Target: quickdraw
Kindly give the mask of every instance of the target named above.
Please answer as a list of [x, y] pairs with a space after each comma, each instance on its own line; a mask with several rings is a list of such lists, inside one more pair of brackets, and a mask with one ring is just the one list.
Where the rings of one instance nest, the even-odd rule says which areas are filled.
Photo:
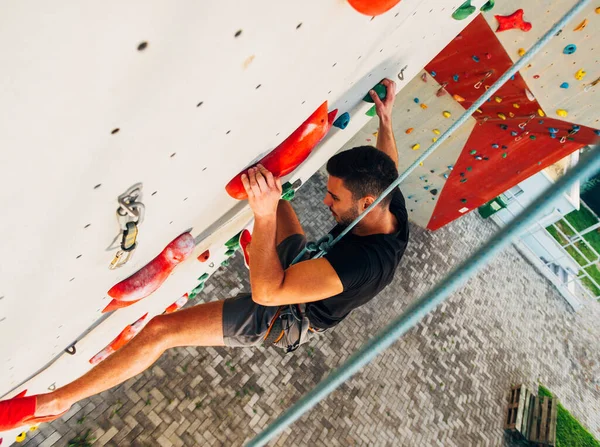
[[481, 88], [481, 85], [482, 87], [484, 81], [488, 79], [493, 73], [493, 70], [487, 72], [483, 78], [475, 84], [474, 83], [474, 88], [477, 89]]
[[118, 250], [108, 268], [112, 270], [122, 266], [130, 260], [137, 246], [137, 239], [139, 227], [143, 221], [145, 212], [145, 205], [141, 203], [142, 191], [142, 183], [135, 184], [118, 197], [119, 206], [116, 211], [117, 220], [121, 231], [121, 242]]

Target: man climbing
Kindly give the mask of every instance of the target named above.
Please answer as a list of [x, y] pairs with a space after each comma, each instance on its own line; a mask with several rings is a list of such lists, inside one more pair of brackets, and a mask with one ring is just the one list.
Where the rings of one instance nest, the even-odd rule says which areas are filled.
[[[249, 252], [250, 278], [252, 294], [244, 294], [222, 301], [204, 303], [171, 314], [156, 316], [132, 341], [78, 379], [50, 393], [27, 397], [17, 397], [0, 403], [0, 432], [23, 425], [31, 425], [55, 419], [68, 410], [75, 402], [113, 387], [138, 374], [153, 364], [166, 349], [183, 346], [246, 346], [259, 344], [274, 334], [280, 339], [275, 341], [289, 351], [294, 350], [312, 334], [326, 331], [339, 323], [354, 309], [366, 303], [390, 283], [408, 242], [408, 223], [404, 199], [398, 188], [388, 196], [323, 257], [291, 264], [306, 244], [304, 232], [289, 202], [281, 200], [281, 181], [260, 165], [249, 170], [243, 181], [255, 219], [253, 238]], [[327, 162], [329, 176], [324, 204], [328, 206], [338, 224], [330, 233], [335, 237], [370, 205], [398, 176], [398, 155], [392, 128], [391, 116], [395, 95], [395, 83], [388, 79], [382, 81], [388, 92], [383, 102], [374, 91], [370, 91], [380, 120], [377, 147], [362, 146], [337, 154]]]

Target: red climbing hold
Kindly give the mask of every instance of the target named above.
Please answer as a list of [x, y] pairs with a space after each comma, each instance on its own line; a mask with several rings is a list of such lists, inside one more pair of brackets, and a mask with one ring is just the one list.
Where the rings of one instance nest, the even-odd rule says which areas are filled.
[[159, 288], [172, 272], [175, 267], [189, 256], [194, 251], [195, 243], [193, 236], [189, 233], [183, 233], [166, 246], [162, 252], [145, 266], [129, 277], [115, 285], [108, 291], [108, 295], [118, 301], [125, 301], [129, 305], [148, 296]]
[[[313, 149], [326, 134], [331, 127], [337, 113], [337, 109], [327, 114], [327, 100], [318, 109], [287, 138], [278, 146], [261, 160], [256, 164], [260, 163], [276, 177], [282, 177], [292, 172], [307, 158]], [[249, 166], [233, 178], [226, 186], [227, 193], [232, 197], [239, 200], [243, 200], [248, 198], [240, 177], [247, 172]]]
[[130, 306], [134, 304], [140, 300], [130, 301], [121, 301], [114, 299], [109, 302], [109, 303], [102, 311], [102, 313], [106, 313]]
[[197, 258], [199, 262], [205, 262], [209, 259], [210, 255], [210, 251], [208, 250], [207, 250], [202, 253], [202, 254], [197, 257], [199, 258]]
[[183, 295], [177, 300], [169, 306], [167, 307], [163, 313], [164, 314], [169, 314], [175, 312], [185, 305], [189, 299], [189, 295], [186, 293]]
[[532, 27], [531, 23], [524, 21], [523, 17], [524, 13], [523, 9], [519, 9], [512, 14], [507, 16], [494, 15], [499, 24], [499, 25], [496, 31], [497, 32], [513, 29], [520, 29], [525, 32], [530, 31]]
[[376, 16], [382, 14], [386, 12], [392, 8], [401, 1], [399, 0], [348, 0], [348, 3], [357, 11], [362, 14], [370, 16]]
[[140, 332], [147, 322], [148, 312], [132, 324], [126, 326], [112, 342], [89, 360], [89, 364], [95, 365], [99, 363], [121, 348]]

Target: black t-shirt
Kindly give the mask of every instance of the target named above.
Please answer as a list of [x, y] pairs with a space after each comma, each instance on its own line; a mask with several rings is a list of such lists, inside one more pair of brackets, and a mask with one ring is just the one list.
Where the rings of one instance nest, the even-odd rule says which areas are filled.
[[[343, 285], [343, 292], [330, 298], [306, 304], [306, 314], [314, 328], [326, 329], [336, 325], [341, 321], [354, 309], [368, 302], [389, 284], [393, 279], [395, 270], [403, 255], [409, 238], [408, 219], [404, 198], [400, 190], [396, 189], [393, 193], [390, 210], [398, 220], [398, 232], [393, 234], [376, 234], [365, 236], [358, 236], [350, 233], [345, 236], [324, 256], [330, 263], [338, 275]], [[340, 234], [343, 228], [338, 225], [330, 232], [334, 237]]]

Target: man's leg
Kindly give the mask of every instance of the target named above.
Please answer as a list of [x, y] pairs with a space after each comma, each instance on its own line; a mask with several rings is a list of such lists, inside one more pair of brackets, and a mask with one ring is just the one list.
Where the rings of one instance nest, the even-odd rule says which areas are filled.
[[223, 300], [196, 305], [171, 314], [154, 317], [138, 335], [122, 348], [80, 378], [50, 393], [37, 396], [36, 416], [59, 414], [81, 399], [94, 395], [113, 387], [142, 372], [153, 364], [167, 348], [182, 346], [223, 346]]

